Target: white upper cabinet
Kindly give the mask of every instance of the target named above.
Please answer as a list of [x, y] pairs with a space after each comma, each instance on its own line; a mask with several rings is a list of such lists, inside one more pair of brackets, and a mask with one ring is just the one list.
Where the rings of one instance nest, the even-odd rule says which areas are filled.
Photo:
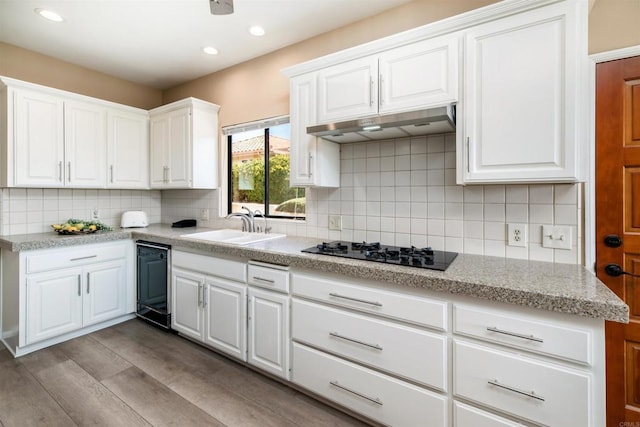
[[586, 27], [586, 5], [581, 2], [568, 1], [503, 18], [471, 28], [465, 35], [463, 114], [459, 115], [458, 140], [458, 183], [573, 181], [579, 180], [579, 146], [584, 143], [586, 135], [584, 121], [587, 116], [585, 95]]
[[64, 105], [65, 159], [65, 184], [73, 187], [104, 188], [106, 184], [105, 162], [106, 156], [106, 108], [100, 105], [75, 101], [65, 101]]
[[64, 139], [64, 102], [58, 97], [35, 91], [24, 90], [10, 91], [6, 87], [3, 93], [3, 107], [2, 121], [6, 126], [6, 132], [2, 131], [2, 165], [7, 167], [2, 175], [2, 186], [26, 186], [57, 187], [63, 185]]
[[3, 187], [70, 188], [148, 188], [148, 113], [143, 110], [3, 77], [0, 80], [0, 160], [1, 168], [0, 183]]
[[145, 189], [149, 187], [149, 160], [148, 113], [142, 109], [138, 112], [110, 109], [108, 113], [107, 147], [108, 173], [107, 188], [116, 188]]
[[292, 78], [290, 82], [291, 134], [290, 157], [290, 186], [339, 187], [340, 152], [338, 144], [307, 134], [306, 128], [314, 123], [317, 117], [316, 92], [316, 73], [312, 73]]
[[350, 61], [323, 69], [318, 72], [318, 122], [323, 123], [369, 116], [378, 114], [413, 110], [455, 102], [458, 95], [458, 53], [459, 37], [454, 34], [422, 41], [387, 50], [381, 53]]
[[376, 114], [378, 109], [377, 98], [378, 63], [375, 55], [326, 68], [319, 71], [317, 76], [318, 84], [318, 92], [317, 96], [318, 114], [317, 121], [321, 123]]
[[193, 98], [189, 98], [154, 109], [150, 111], [150, 184], [152, 188], [190, 188], [213, 189], [218, 187], [218, 116], [219, 106]]

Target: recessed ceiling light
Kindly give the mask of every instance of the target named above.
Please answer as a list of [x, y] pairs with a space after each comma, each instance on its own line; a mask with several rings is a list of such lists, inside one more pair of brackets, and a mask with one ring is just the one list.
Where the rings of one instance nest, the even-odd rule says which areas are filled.
[[60, 22], [64, 21], [63, 17], [57, 13], [50, 10], [39, 8], [38, 8], [34, 11], [44, 18], [48, 20], [56, 22]]
[[209, 46], [202, 48], [202, 51], [207, 54], [212, 55], [216, 55], [219, 53], [217, 49], [213, 47]]
[[259, 36], [257, 37], [263, 36], [266, 34], [265, 29], [260, 26], [256, 25], [253, 26], [249, 28], [249, 33], [255, 36]]

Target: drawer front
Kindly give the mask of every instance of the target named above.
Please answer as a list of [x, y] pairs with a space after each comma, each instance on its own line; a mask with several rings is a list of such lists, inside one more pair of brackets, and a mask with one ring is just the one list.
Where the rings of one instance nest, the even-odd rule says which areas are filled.
[[481, 347], [471, 343], [454, 342], [454, 395], [468, 399], [511, 414], [518, 417], [546, 425], [560, 426], [564, 425], [581, 426], [592, 426], [589, 403], [592, 380], [590, 375], [580, 372], [526, 358], [516, 353], [509, 353]]
[[257, 265], [250, 262], [248, 266], [248, 282], [249, 284], [267, 289], [282, 292], [288, 294], [290, 289], [289, 280], [289, 271], [285, 268], [271, 267], [267, 265]]
[[592, 335], [590, 331], [569, 328], [562, 326], [550, 324], [508, 314], [483, 310], [462, 306], [454, 306], [454, 332], [497, 343], [546, 355], [586, 364], [592, 364]]
[[447, 352], [446, 337], [402, 325], [304, 301], [294, 299], [292, 306], [292, 335], [294, 339], [385, 371], [446, 391], [447, 387]]
[[444, 301], [434, 300], [392, 291], [382, 290], [328, 279], [324, 279], [300, 273], [292, 273], [292, 294], [353, 309], [442, 330], [448, 330], [447, 315], [448, 303]]
[[400, 426], [424, 426], [435, 427], [448, 425], [447, 406], [447, 398], [399, 380], [299, 344], [293, 343], [293, 382], [341, 405], [387, 425]]
[[454, 402], [454, 427], [523, 427], [524, 425], [506, 419], [470, 406], [458, 402]]
[[230, 260], [221, 258], [173, 250], [172, 253], [172, 266], [176, 266], [188, 270], [201, 272], [205, 274], [228, 279], [236, 281], [246, 283], [247, 275], [246, 263], [239, 261]]
[[36, 251], [27, 254], [25, 258], [26, 272], [28, 274], [66, 268], [124, 258], [128, 256], [127, 246], [133, 245], [130, 241], [124, 241], [120, 242], [95, 245], [84, 245], [66, 248], [51, 250]]

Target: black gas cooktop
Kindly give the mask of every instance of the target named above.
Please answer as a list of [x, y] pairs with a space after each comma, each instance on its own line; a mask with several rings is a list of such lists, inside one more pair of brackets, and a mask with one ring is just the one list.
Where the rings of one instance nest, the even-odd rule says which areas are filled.
[[382, 245], [379, 243], [333, 241], [328, 243], [324, 242], [316, 246], [302, 250], [302, 252], [378, 262], [390, 264], [437, 270], [444, 271], [456, 257], [458, 253], [434, 250], [430, 247], [422, 248], [412, 247], [401, 247]]

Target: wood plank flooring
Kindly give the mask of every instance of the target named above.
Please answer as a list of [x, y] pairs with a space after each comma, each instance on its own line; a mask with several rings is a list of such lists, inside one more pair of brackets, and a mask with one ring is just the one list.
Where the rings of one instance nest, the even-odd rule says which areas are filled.
[[182, 338], [155, 328], [136, 319], [16, 359], [5, 349], [0, 349], [0, 427], [97, 425], [102, 426], [214, 426], [270, 427], [303, 426], [307, 427], [334, 426], [365, 426], [361, 422], [230, 360]]

